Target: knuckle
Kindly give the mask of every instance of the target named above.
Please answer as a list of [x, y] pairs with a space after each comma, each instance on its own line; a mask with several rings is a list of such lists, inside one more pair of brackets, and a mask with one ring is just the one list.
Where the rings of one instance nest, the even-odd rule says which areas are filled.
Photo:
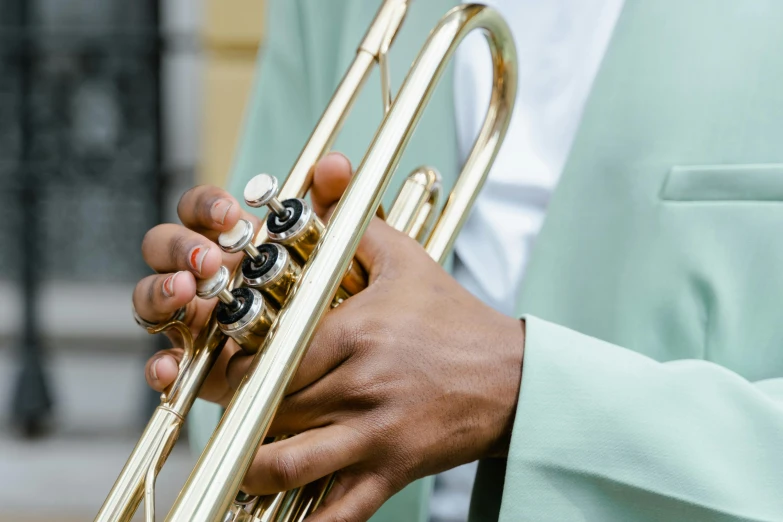
[[299, 468], [295, 457], [291, 453], [279, 450], [274, 453], [269, 472], [269, 476], [273, 486], [281, 491], [291, 489], [297, 485], [296, 483], [299, 476]]
[[348, 396], [353, 398], [362, 397], [370, 395], [376, 386], [377, 380], [377, 376], [374, 367], [362, 366], [354, 369], [350, 378], [350, 388], [348, 391]]
[[383, 402], [394, 376], [389, 370], [384, 358], [375, 356], [385, 351], [384, 345], [388, 342], [388, 336], [385, 320], [365, 316], [353, 321], [351, 325], [346, 325], [344, 330], [336, 333], [340, 338], [339, 342], [346, 343], [348, 351], [347, 360], [356, 357], [355, 362], [349, 362], [351, 370], [344, 389], [344, 397], [356, 406], [373, 407]]
[[393, 476], [389, 476], [388, 470], [384, 473], [372, 473], [373, 482], [375, 489], [378, 493], [383, 495], [388, 494], [393, 494], [396, 489], [396, 481]]
[[349, 382], [346, 383], [343, 393], [344, 399], [350, 403], [354, 408], [361, 409], [372, 409], [382, 404], [388, 395], [387, 390], [386, 381], [375, 366], [368, 367], [356, 368], [351, 375]]
[[387, 330], [387, 326], [383, 315], [379, 315], [367, 313], [358, 315], [349, 323], [345, 325], [345, 330], [341, 333], [351, 347], [356, 351], [362, 351], [371, 350], [383, 341], [383, 336]]
[[373, 473], [373, 481], [378, 495], [383, 497], [390, 496], [397, 492], [400, 488], [398, 485], [399, 480], [396, 477], [396, 473], [390, 473], [390, 470], [385, 470], [385, 473]]
[[156, 298], [158, 294], [155, 290], [156, 286], [156, 278], [151, 278], [146, 286], [147, 286], [146, 291], [146, 303], [149, 305], [153, 305], [157, 300]]
[[417, 240], [402, 232], [394, 229], [392, 229], [392, 233], [390, 236], [389, 241], [394, 248], [391, 248], [384, 250], [391, 254], [398, 254], [403, 256], [407, 256], [411, 255], [411, 251], [424, 251], [423, 246]]
[[373, 421], [359, 421], [359, 422], [343, 424], [347, 432], [346, 436], [346, 440], [352, 440], [351, 445], [357, 455], [368, 456], [374, 455], [378, 448], [377, 441], [373, 436], [372, 428], [368, 427], [366, 423], [370, 423]]
[[370, 333], [362, 320], [358, 320], [352, 325], [348, 325], [345, 330], [341, 333], [341, 337], [351, 352], [361, 352], [366, 350], [371, 347]]
[[[188, 247], [187, 246], [187, 240], [184, 234], [180, 233], [176, 233], [171, 238], [168, 244], [168, 254], [171, 260], [176, 261], [178, 265], [182, 265], [181, 261], [187, 254]], [[184, 266], [188, 266], [186, 262]]]
[[326, 319], [319, 330], [319, 344], [324, 347], [334, 352], [337, 359], [344, 361], [348, 359], [358, 350], [361, 343], [361, 333], [355, 318], [350, 316], [346, 316], [343, 321], [327, 315]]
[[136, 284], [132, 293], [132, 301], [133, 305], [137, 312], [140, 312], [139, 308], [145, 306], [145, 300], [148, 296], [147, 283], [147, 278], [143, 278]]
[[136, 284], [132, 294], [132, 300], [133, 306], [136, 312], [137, 313], [146, 319], [145, 314], [150, 312], [150, 308], [154, 307], [156, 300], [156, 281], [158, 278], [154, 276], [150, 276], [143, 279]]
[[194, 202], [198, 200], [198, 193], [201, 187], [199, 186], [194, 186], [183, 193], [178, 202], [177, 207], [177, 212], [180, 219], [190, 214], [194, 210], [193, 207]]

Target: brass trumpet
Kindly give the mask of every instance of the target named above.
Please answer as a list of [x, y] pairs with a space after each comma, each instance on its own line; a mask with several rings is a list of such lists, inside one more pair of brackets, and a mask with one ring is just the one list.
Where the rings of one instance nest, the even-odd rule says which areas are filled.
[[[259, 249], [269, 243], [286, 260], [288, 284], [265, 285], [271, 278], [252, 279], [241, 267], [232, 277], [222, 270], [220, 277], [200, 285], [200, 292], [221, 297], [221, 302], [195, 341], [186, 325], [174, 320], [148, 330], [154, 334], [173, 327], [182, 334], [185, 353], [176, 382], [167, 390], [95, 520], [99, 522], [129, 522], [144, 498], [147, 522], [155, 521], [155, 480], [179, 434], [187, 414], [229, 334], [246, 350], [255, 354], [252, 365], [167, 517], [170, 522], [299, 522], [316, 509], [330, 486], [330, 477], [296, 490], [260, 498], [241, 493], [240, 486], [256, 451], [265, 438], [272, 419], [323, 315], [361, 285], [362, 269], [352, 261], [360, 239], [375, 214], [406, 145], [436, 85], [454, 51], [467, 34], [478, 28], [484, 31], [492, 54], [493, 88], [487, 115], [461, 174], [437, 218], [439, 176], [434, 169], [424, 167], [414, 171], [404, 183], [386, 219], [391, 225], [420, 241], [433, 259], [444, 262], [504, 139], [515, 100], [517, 76], [515, 47], [507, 24], [495, 10], [480, 4], [461, 5], [449, 11], [432, 31], [396, 96], [392, 97], [387, 54], [408, 10], [409, 0], [384, 0], [346, 73], [279, 192], [263, 186], [269, 179], [253, 179], [245, 198], [270, 207], [264, 227], [234, 231], [221, 247], [245, 250], [256, 273], [262, 261], [269, 261]], [[309, 210], [303, 198], [311, 185], [313, 164], [328, 152], [352, 105], [375, 63], [380, 67], [385, 118], [329, 222], [324, 226]]]

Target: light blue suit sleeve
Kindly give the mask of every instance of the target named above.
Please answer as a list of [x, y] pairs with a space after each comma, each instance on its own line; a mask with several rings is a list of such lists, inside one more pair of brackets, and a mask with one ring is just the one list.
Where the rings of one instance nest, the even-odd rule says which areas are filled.
[[526, 317], [527, 333], [522, 383], [505, 478], [500, 518], [503, 522], [583, 520], [598, 521], [783, 521], [783, 378], [752, 383], [718, 365], [696, 359], [661, 363], [645, 356], [532, 317]]

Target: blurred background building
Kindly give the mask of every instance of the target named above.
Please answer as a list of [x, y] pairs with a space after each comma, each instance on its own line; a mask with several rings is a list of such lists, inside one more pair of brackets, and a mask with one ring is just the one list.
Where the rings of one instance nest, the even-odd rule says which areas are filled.
[[[138, 248], [145, 231], [158, 222], [177, 220], [174, 211], [179, 194], [196, 182], [222, 183], [229, 170], [263, 27], [263, 0], [0, 0], [0, 414], [0, 521], [91, 520], [128, 455], [158, 398], [143, 384], [143, 365], [148, 356], [162, 346], [132, 323], [129, 299], [134, 282], [147, 273]], [[159, 509], [170, 503], [194, 461], [181, 443], [161, 476]]]

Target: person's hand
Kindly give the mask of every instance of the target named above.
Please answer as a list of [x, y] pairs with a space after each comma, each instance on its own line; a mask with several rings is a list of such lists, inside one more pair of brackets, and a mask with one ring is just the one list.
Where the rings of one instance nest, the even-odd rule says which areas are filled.
[[[224, 190], [211, 186], [197, 186], [184, 194], [179, 202], [177, 210], [182, 225], [164, 224], [156, 226], [147, 233], [142, 244], [142, 251], [145, 261], [157, 274], [146, 277], [137, 284], [133, 293], [133, 305], [138, 315], [145, 320], [154, 323], [169, 319], [181, 306], [187, 306], [184, 322], [190, 327], [195, 337], [217, 303], [217, 299], [203, 300], [196, 297], [196, 278], [207, 278], [215, 274], [222, 263], [233, 270], [242, 259], [243, 253], [225, 254], [215, 242], [220, 233], [229, 230], [242, 218], [250, 221], [257, 231], [260, 222], [256, 217], [242, 210], [240, 204]], [[340, 194], [335, 193], [333, 179], [345, 176], [346, 169], [350, 174], [350, 165], [343, 155], [331, 154], [320, 161], [315, 172], [315, 182], [310, 192], [315, 212], [324, 217]], [[228, 364], [233, 360], [248, 358], [232, 340], [228, 341], [201, 391], [201, 398], [226, 406], [235, 392], [226, 379]], [[145, 372], [147, 383], [157, 391], [162, 391], [174, 382], [183, 353], [182, 348], [173, 348], [156, 353], [147, 362]], [[176, 347], [182, 344], [176, 333], [166, 333]], [[337, 187], [342, 190], [346, 184], [338, 182]]]
[[[365, 522], [386, 500], [413, 480], [481, 458], [506, 455], [521, 377], [524, 337], [523, 322], [494, 311], [469, 293], [427, 255], [419, 244], [375, 218], [361, 242], [356, 258], [370, 272], [370, 286], [326, 314], [274, 420], [270, 435], [299, 434], [261, 447], [245, 479], [242, 490], [260, 495], [291, 489], [336, 472], [335, 483], [323, 504], [307, 522]], [[333, 195], [333, 201], [321, 200], [322, 211], [335, 202], [351, 178], [348, 164], [343, 171], [335, 170], [317, 180], [323, 184], [319, 193]], [[248, 368], [250, 357], [236, 357], [226, 370], [229, 387], [237, 386]]]
[[[326, 315], [274, 420], [271, 435], [295, 433], [299, 435], [261, 447], [245, 480], [244, 491], [260, 494], [292, 489], [337, 471], [335, 482], [324, 503], [307, 522], [365, 522], [385, 501], [413, 480], [482, 458], [507, 454], [521, 375], [524, 338], [523, 323], [493, 311], [462, 288], [412, 240], [376, 219], [365, 237], [357, 258], [370, 271], [370, 285]], [[230, 370], [229, 381], [236, 385], [244, 370], [243, 362]]]
[[[370, 273], [369, 287], [326, 314], [273, 422], [269, 435], [298, 435], [260, 447], [243, 484], [244, 492], [264, 495], [300, 486], [336, 472], [335, 483], [321, 506], [308, 522], [358, 522], [367, 520], [390, 497], [413, 480], [481, 458], [506, 455], [521, 376], [524, 336], [523, 323], [494, 311], [467, 292], [423, 251], [423, 247], [375, 218], [360, 245], [356, 258]], [[330, 155], [317, 165], [312, 196], [316, 212], [326, 219], [349, 182], [351, 167], [342, 156]], [[225, 350], [202, 391], [202, 397], [225, 405], [246, 373], [252, 358], [234, 347]], [[176, 351], [157, 355], [148, 365], [147, 379], [156, 390], [164, 383], [149, 372], [150, 365], [168, 359], [176, 370]], [[165, 241], [158, 248], [169, 248]]]

